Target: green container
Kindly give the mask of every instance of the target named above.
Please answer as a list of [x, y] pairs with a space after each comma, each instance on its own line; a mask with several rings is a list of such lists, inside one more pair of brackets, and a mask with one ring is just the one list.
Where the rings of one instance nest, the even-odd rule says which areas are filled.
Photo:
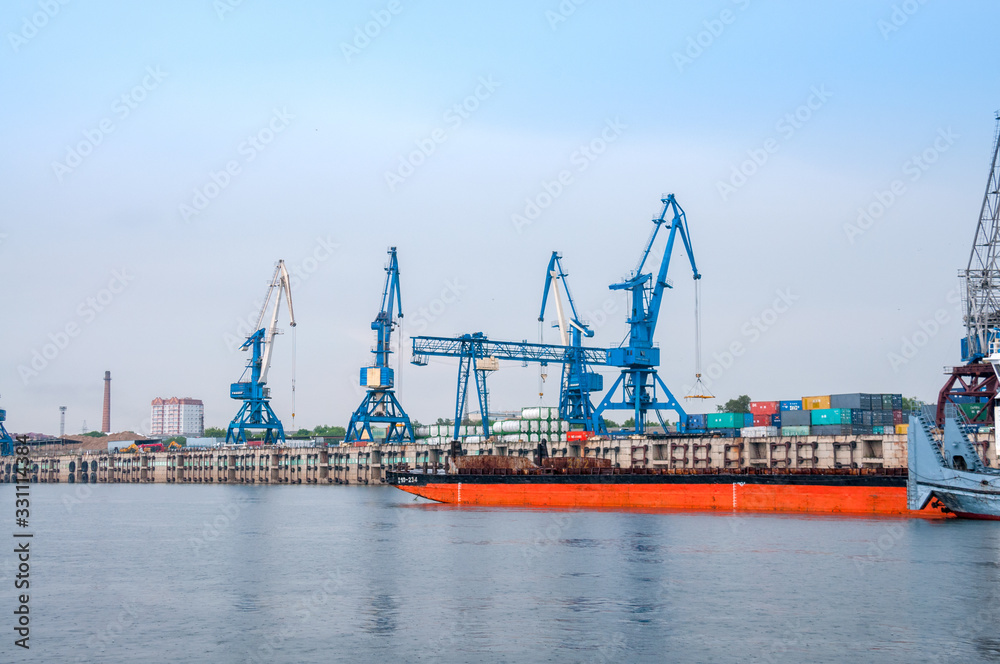
[[811, 411], [811, 423], [813, 426], [847, 424], [851, 424], [851, 413], [850, 409], [830, 408], [832, 409], [816, 409]]
[[715, 413], [707, 415], [707, 428], [712, 429], [738, 429], [744, 427], [744, 414], [740, 413]]
[[880, 435], [884, 434], [884, 431], [885, 427], [883, 426], [873, 426], [873, 434]]
[[781, 436], [810, 436], [810, 426], [786, 426], [781, 428]]
[[958, 404], [966, 419], [970, 421], [986, 421], [985, 414], [982, 414], [982, 411], [986, 405], [981, 403], [965, 403], [961, 404]]

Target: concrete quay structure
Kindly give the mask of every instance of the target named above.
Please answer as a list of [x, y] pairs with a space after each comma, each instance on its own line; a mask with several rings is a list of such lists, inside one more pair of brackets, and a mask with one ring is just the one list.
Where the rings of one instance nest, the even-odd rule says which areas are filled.
[[[377, 484], [383, 481], [385, 471], [412, 468], [442, 468], [450, 450], [440, 446], [404, 444], [375, 446], [196, 448], [162, 452], [126, 454], [95, 451], [73, 454], [33, 454], [30, 481], [42, 483], [207, 483], [278, 484]], [[579, 443], [549, 443], [550, 456], [604, 458], [621, 468], [667, 469], [679, 472], [691, 469], [742, 470], [750, 468], [789, 469], [833, 468], [907, 468], [906, 435], [850, 435], [759, 438], [731, 438], [705, 437], [593, 439]], [[497, 441], [467, 444], [463, 448], [466, 455], [489, 454], [532, 457], [536, 450], [536, 443], [501, 443]], [[994, 468], [999, 467], [995, 438], [992, 433], [974, 435], [974, 441], [986, 461]], [[16, 482], [13, 457], [1, 457], [0, 462], [0, 482]]]

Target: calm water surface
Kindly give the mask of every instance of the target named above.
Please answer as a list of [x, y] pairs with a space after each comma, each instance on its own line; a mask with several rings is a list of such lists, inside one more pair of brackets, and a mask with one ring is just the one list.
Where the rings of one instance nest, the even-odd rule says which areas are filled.
[[[278, 487], [60, 484], [32, 486], [31, 651], [13, 647], [13, 544], [1, 547], [0, 661], [24, 662], [668, 662], [1000, 662], [1000, 523], [893, 520], [458, 508], [433, 504], [386, 487]], [[0, 486], [0, 509], [9, 534], [13, 528], [14, 488]]]

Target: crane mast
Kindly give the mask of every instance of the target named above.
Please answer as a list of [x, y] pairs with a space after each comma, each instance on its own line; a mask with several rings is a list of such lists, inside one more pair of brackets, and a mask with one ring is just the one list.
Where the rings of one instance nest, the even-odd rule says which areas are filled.
[[[264, 430], [264, 444], [274, 444], [285, 440], [283, 425], [274, 413], [270, 405], [270, 389], [266, 387], [267, 378], [271, 363], [275, 336], [280, 333], [278, 326], [278, 315], [283, 294], [286, 298], [291, 328], [296, 327], [290, 287], [290, 278], [283, 260], [279, 260], [272, 277], [253, 332], [241, 346], [241, 350], [249, 350], [251, 354], [240, 381], [231, 384], [230, 397], [244, 402], [227, 429], [226, 443], [246, 444], [246, 431]], [[267, 327], [263, 327], [271, 301], [273, 300]]]
[[[554, 300], [562, 345], [568, 347], [563, 367], [559, 407], [560, 418], [584, 429], [598, 433], [607, 433], [603, 418], [597, 416], [589, 394], [603, 390], [603, 375], [589, 370], [583, 348], [582, 339], [594, 337], [594, 332], [579, 319], [567, 280], [568, 275], [563, 268], [560, 255], [554, 251], [547, 266], [539, 322], [543, 322], [550, 289]], [[560, 292], [565, 292], [571, 318], [568, 318]]]
[[1000, 148], [1000, 117], [998, 114], [994, 140], [993, 156], [974, 241], [966, 270], [959, 275], [964, 278], [964, 293], [966, 336], [963, 346], [963, 360], [967, 362], [979, 362], [989, 351], [989, 342], [996, 337], [997, 329], [1000, 325], [1000, 266], [998, 262], [998, 243], [1000, 239], [1000, 169], [997, 164]]
[[375, 364], [361, 368], [360, 385], [368, 390], [362, 402], [352, 415], [346, 433], [345, 442], [374, 441], [376, 437], [371, 425], [382, 425], [386, 426], [385, 443], [414, 442], [414, 436], [411, 421], [394, 394], [395, 376], [390, 364], [392, 332], [403, 317], [401, 302], [399, 271], [396, 247], [391, 247], [388, 252], [390, 258], [387, 266], [380, 310], [370, 328], [376, 332], [376, 345], [373, 351]]

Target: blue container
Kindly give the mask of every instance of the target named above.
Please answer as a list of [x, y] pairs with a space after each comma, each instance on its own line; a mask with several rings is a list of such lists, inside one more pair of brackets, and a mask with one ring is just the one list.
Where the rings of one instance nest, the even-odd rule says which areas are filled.
[[779, 401], [779, 407], [780, 411], [797, 411], [802, 410], [802, 404], [801, 400], [788, 400], [784, 401]]
[[713, 432], [720, 434], [726, 438], [734, 438], [739, 437], [740, 429], [718, 429]]
[[752, 413], [744, 413], [744, 427], [754, 427], [753, 415]]
[[780, 429], [781, 425], [782, 417], [780, 413], [776, 413], [771, 415], [771, 426], [779, 427]]
[[694, 434], [706, 434], [708, 433], [707, 429], [699, 429], [687, 428], [685, 433]]
[[702, 414], [688, 414], [686, 420], [686, 426], [687, 430], [698, 429], [702, 430], [707, 429], [706, 415]]
[[831, 408], [850, 409], [862, 409], [864, 406], [862, 402], [867, 401], [862, 393], [851, 393], [849, 394], [843, 394], [831, 395], [830, 402]]
[[902, 410], [903, 404], [903, 398], [901, 394], [893, 394], [892, 397], [892, 410]]

